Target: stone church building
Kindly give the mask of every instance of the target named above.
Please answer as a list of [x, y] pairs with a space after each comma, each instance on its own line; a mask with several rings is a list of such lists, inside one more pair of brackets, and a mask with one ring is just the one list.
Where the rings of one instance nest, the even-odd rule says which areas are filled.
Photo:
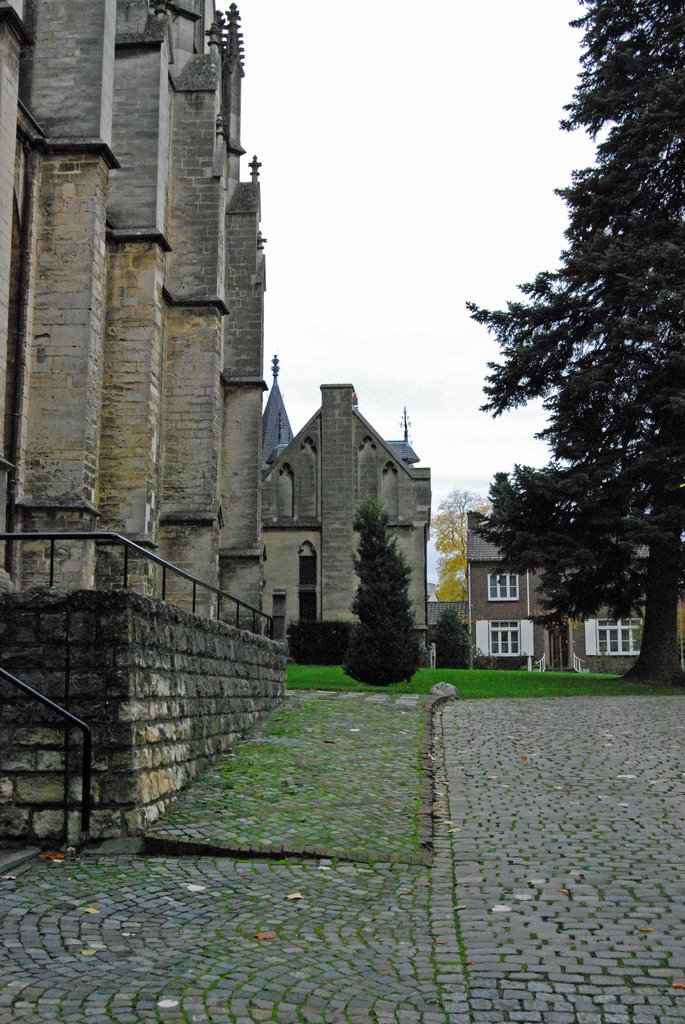
[[[212, 0], [0, 0], [0, 531], [119, 531], [197, 576], [258, 605], [261, 588], [260, 493], [264, 260], [259, 229], [260, 190], [256, 157], [245, 181], [241, 180], [241, 88], [245, 64], [237, 7], [215, 16]], [[104, 569], [88, 545], [59, 544], [57, 585], [90, 586]], [[46, 580], [29, 547], [16, 544], [0, 561], [0, 589], [21, 589]]]
[[321, 385], [322, 406], [297, 434], [293, 436], [278, 384], [278, 360], [274, 360], [274, 381], [264, 415], [262, 520], [265, 558], [264, 571], [264, 610], [274, 616], [274, 628], [282, 634], [291, 619], [350, 619], [356, 580], [351, 564], [354, 545], [353, 514], [360, 500], [370, 495], [387, 506], [392, 527], [412, 568], [411, 595], [417, 627], [426, 629], [426, 554], [431, 502], [430, 469], [416, 466], [418, 459], [407, 439], [386, 442], [361, 414], [352, 384]]

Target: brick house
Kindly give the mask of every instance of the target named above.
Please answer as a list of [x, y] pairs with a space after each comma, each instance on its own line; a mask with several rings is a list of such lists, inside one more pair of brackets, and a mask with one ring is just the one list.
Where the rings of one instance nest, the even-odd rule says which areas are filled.
[[507, 568], [497, 547], [479, 534], [477, 527], [479, 516], [469, 512], [467, 538], [468, 605], [473, 644], [482, 654], [496, 659], [501, 668], [525, 665], [556, 670], [574, 669], [581, 672], [624, 672], [632, 665], [639, 651], [641, 620], [637, 618], [615, 620], [601, 614], [594, 618], [571, 622], [559, 627], [547, 627], [533, 620], [541, 613], [538, 578], [536, 572], [516, 573]]

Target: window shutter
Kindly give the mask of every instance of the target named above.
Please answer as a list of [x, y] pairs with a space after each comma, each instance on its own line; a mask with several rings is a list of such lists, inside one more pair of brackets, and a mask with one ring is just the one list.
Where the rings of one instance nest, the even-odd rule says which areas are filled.
[[584, 622], [585, 642], [585, 655], [597, 655], [597, 619], [589, 619]]
[[534, 626], [532, 620], [521, 620], [520, 627], [520, 640], [521, 654], [528, 656], [534, 655]]
[[489, 635], [489, 624], [487, 620], [476, 621], [476, 647], [484, 654], [490, 654]]

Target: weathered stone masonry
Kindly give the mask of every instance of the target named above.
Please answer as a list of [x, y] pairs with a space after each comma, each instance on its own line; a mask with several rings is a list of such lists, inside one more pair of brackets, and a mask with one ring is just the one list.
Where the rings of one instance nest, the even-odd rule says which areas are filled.
[[[241, 93], [244, 59], [237, 6], [215, 16], [213, 3], [195, 0], [0, 0], [0, 527], [28, 531], [63, 529], [120, 531], [196, 575], [257, 606], [261, 600], [262, 562], [260, 495], [264, 269], [257, 161], [248, 181], [241, 181]], [[110, 569], [82, 545], [59, 570], [60, 586], [89, 587]], [[30, 549], [15, 547], [12, 559], [0, 559], [0, 589], [21, 590], [40, 582]], [[152, 576], [141, 583], [153, 594]]]
[[[217, 756], [228, 750], [256, 721], [284, 697], [285, 648], [266, 639], [129, 592], [102, 593], [91, 591], [61, 592], [36, 590], [23, 595], [0, 595], [0, 628], [1, 664], [90, 725], [93, 731], [93, 811], [90, 834], [96, 838], [138, 833], [157, 818], [174, 794]], [[70, 838], [75, 841], [80, 831], [81, 733], [70, 727], [66, 760], [64, 723], [49, 709], [35, 705], [4, 686], [0, 688], [0, 834], [42, 842], [62, 840], [66, 821]]]
[[[262, 605], [261, 432], [264, 260], [260, 235], [260, 186], [256, 161], [249, 181], [241, 181], [241, 95], [244, 61], [238, 8], [205, 0], [0, 0], [0, 532], [114, 530], [255, 607]], [[224, 750], [281, 694], [285, 663], [279, 646], [162, 605], [160, 572], [137, 560], [128, 578], [142, 596], [83, 592], [121, 586], [121, 552], [116, 548], [60, 541], [56, 546], [54, 595], [37, 590], [47, 581], [46, 544], [0, 546], [0, 664], [95, 726], [94, 836], [137, 832], [208, 759]], [[4, 743], [0, 787], [0, 835], [57, 840], [65, 824], [74, 838], [80, 767], [68, 751], [68, 809], [64, 805], [64, 727], [51, 713], [13, 696], [6, 681], [0, 681], [0, 738]], [[170, 576], [165, 596], [191, 608], [191, 589]], [[218, 602], [210, 590], [198, 590], [197, 611], [215, 617]]]

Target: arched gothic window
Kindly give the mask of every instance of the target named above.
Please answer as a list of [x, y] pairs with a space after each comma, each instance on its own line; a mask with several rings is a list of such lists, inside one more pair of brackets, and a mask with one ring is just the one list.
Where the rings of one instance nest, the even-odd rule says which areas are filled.
[[285, 463], [279, 471], [278, 480], [278, 511], [277, 513], [280, 518], [292, 518], [294, 513], [294, 475], [291, 466]]
[[358, 495], [360, 500], [366, 497], [377, 498], [376, 453], [376, 447], [371, 437], [366, 435], [359, 448], [358, 461]]
[[301, 444], [300, 455], [300, 463], [298, 505], [298, 516], [313, 518], [317, 516], [317, 497], [318, 493], [317, 478], [317, 450], [311, 438], [307, 436]]
[[398, 473], [396, 468], [393, 463], [389, 462], [384, 466], [382, 477], [382, 500], [391, 518], [396, 518], [399, 513], [398, 480]]
[[316, 551], [311, 543], [306, 540], [300, 548], [298, 553], [299, 561], [299, 587], [298, 591], [299, 605], [299, 620], [317, 620], [317, 556]]

